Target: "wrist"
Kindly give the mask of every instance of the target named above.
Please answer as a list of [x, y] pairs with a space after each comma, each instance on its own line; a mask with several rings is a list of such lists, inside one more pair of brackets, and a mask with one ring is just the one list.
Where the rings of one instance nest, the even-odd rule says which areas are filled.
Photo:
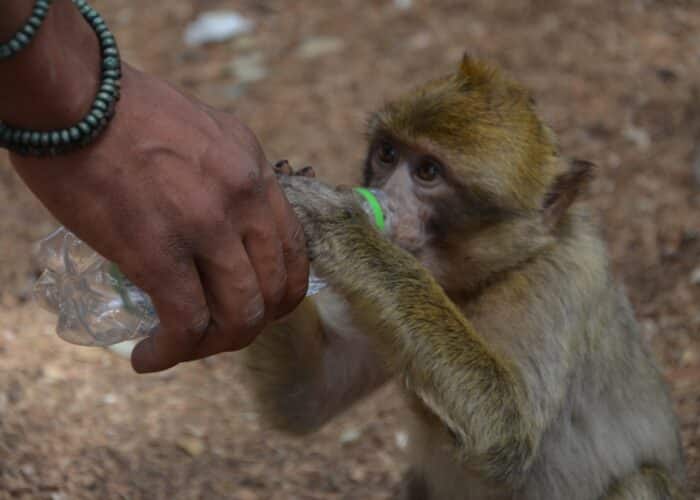
[[[100, 52], [97, 38], [70, 0], [55, 0], [32, 42], [19, 53], [6, 60], [0, 61], [0, 120], [14, 126], [37, 129], [54, 129], [68, 126], [80, 120], [91, 105], [97, 89], [100, 73]], [[18, 30], [26, 20], [33, 3], [25, 0], [9, 0], [8, 7], [4, 6], [0, 8], [1, 13], [9, 12], [0, 28], [0, 34], [6, 35], [13, 29]], [[21, 3], [29, 9], [24, 13], [17, 3]], [[18, 25], [10, 28], [10, 24]]]

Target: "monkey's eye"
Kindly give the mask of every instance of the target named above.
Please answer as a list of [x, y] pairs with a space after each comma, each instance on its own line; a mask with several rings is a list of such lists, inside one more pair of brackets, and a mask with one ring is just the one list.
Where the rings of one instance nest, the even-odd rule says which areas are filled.
[[376, 156], [379, 161], [383, 164], [387, 165], [392, 166], [396, 164], [398, 160], [398, 153], [392, 144], [388, 142], [381, 142], [377, 148], [376, 152]]
[[432, 160], [430, 160], [420, 164], [420, 165], [416, 167], [413, 173], [416, 178], [425, 183], [431, 183], [435, 181], [441, 174], [442, 169], [441, 165], [436, 162]]

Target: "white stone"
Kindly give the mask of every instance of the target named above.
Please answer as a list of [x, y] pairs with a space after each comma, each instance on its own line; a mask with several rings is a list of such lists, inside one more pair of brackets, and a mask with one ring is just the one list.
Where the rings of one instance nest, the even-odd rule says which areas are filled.
[[188, 25], [185, 31], [184, 37], [185, 43], [189, 46], [196, 46], [208, 43], [225, 41], [239, 35], [247, 33], [252, 30], [254, 23], [240, 14], [234, 11], [211, 11], [200, 14], [197, 19]]

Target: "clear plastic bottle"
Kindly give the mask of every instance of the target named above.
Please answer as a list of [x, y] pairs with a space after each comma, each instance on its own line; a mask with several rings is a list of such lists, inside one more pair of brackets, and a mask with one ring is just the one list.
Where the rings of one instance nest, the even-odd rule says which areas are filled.
[[[74, 344], [89, 346], [107, 346], [147, 336], [160, 323], [153, 305], [147, 294], [138, 288], [123, 275], [116, 266], [97, 253], [71, 232], [61, 227], [40, 242], [38, 258], [45, 270], [35, 284], [34, 295], [42, 307], [58, 315], [56, 331], [60, 338]], [[370, 219], [381, 232], [390, 233], [393, 216], [386, 196], [383, 192], [374, 189], [356, 188], [360, 203]], [[312, 269], [310, 274], [307, 296], [317, 294], [326, 284], [314, 274]]]

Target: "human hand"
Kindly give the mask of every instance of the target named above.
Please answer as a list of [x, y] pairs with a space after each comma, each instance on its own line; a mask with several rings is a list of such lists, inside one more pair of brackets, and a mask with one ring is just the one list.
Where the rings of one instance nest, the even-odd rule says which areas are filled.
[[247, 346], [267, 322], [291, 311], [306, 293], [308, 270], [303, 230], [284, 196], [254, 135], [232, 115], [210, 109], [178, 93], [165, 83], [124, 66], [121, 98], [116, 114], [106, 131], [86, 149], [53, 158], [29, 158], [12, 155], [12, 163], [30, 188], [61, 222], [110, 261], [116, 262], [129, 279], [151, 296], [160, 318], [161, 327], [136, 347], [132, 356], [133, 368], [140, 373], [166, 369], [182, 362]]

